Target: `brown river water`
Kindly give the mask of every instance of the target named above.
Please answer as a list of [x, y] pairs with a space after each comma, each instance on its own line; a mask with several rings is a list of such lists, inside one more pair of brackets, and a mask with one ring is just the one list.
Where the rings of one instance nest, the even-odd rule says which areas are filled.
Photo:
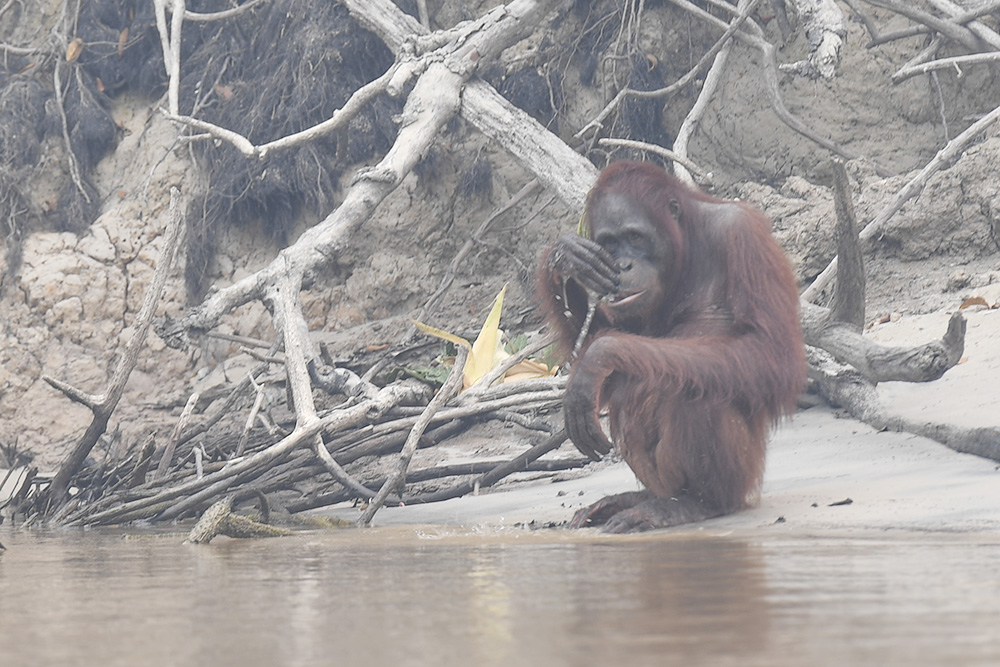
[[392, 665], [1000, 665], [1000, 535], [880, 534], [857, 537], [709, 536], [692, 532], [630, 538], [596, 536], [563, 531], [467, 531], [417, 527], [301, 533], [289, 538], [243, 541], [220, 538], [205, 546], [185, 545], [181, 534], [124, 534], [120, 531], [21, 532], [0, 525], [0, 540], [8, 549], [0, 555], [0, 663], [1, 667], [183, 665], [221, 666]]

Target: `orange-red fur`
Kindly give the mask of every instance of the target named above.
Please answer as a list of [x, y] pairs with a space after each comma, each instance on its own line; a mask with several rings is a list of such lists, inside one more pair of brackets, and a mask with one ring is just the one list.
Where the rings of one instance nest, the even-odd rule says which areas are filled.
[[[659, 499], [687, 495], [723, 514], [734, 511], [756, 500], [764, 471], [766, 439], [776, 420], [793, 411], [805, 381], [804, 351], [800, 328], [797, 291], [788, 260], [771, 235], [769, 220], [757, 210], [740, 203], [720, 200], [687, 186], [653, 165], [622, 161], [605, 169], [588, 197], [585, 227], [595, 202], [610, 192], [623, 194], [641, 203], [659, 231], [670, 241], [672, 266], [663, 282], [667, 293], [660, 303], [649, 304], [642, 322], [617, 322], [611, 309], [599, 306], [580, 356], [573, 363], [573, 374], [586, 379], [587, 387], [571, 379], [569, 392], [590, 392], [583, 397], [609, 410], [611, 437], [641, 482]], [[537, 290], [547, 319], [559, 336], [564, 353], [572, 350], [586, 313], [587, 296], [578, 285], [555, 274], [543, 256]], [[671, 215], [671, 204], [679, 204], [679, 221]]]

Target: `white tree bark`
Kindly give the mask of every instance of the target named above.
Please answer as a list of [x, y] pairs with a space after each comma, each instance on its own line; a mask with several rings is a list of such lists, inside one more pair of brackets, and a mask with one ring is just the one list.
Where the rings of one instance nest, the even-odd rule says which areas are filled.
[[779, 66], [781, 71], [807, 76], [811, 78], [818, 76], [828, 79], [832, 79], [840, 62], [840, 51], [847, 32], [845, 19], [843, 13], [833, 0], [793, 0], [810, 47], [810, 53], [807, 59]]

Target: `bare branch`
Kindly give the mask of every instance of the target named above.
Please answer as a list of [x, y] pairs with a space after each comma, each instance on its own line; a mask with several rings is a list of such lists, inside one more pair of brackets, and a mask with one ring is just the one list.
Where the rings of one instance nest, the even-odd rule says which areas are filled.
[[833, 164], [834, 182], [834, 197], [837, 225], [838, 252], [837, 257], [842, 268], [835, 286], [831, 314], [832, 319], [846, 324], [858, 332], [863, 329], [865, 317], [866, 276], [858, 237], [856, 217], [846, 167], [842, 161], [834, 160]]
[[[747, 25], [751, 30], [734, 32], [734, 37], [744, 43], [760, 51], [763, 58], [763, 84], [772, 108], [776, 115], [789, 127], [800, 134], [846, 160], [856, 159], [856, 155], [840, 146], [831, 140], [816, 133], [787, 109], [781, 97], [778, 82], [778, 69], [776, 53], [776, 47], [765, 39], [762, 32], [754, 21], [747, 19]], [[727, 28], [728, 24], [697, 6], [687, 0], [671, 0], [672, 3], [723, 29]]]
[[810, 47], [809, 55], [807, 59], [779, 66], [779, 70], [813, 78], [817, 75], [827, 79], [832, 79], [840, 60], [840, 51], [843, 41], [847, 34], [847, 29], [843, 14], [833, 0], [794, 0]]
[[108, 422], [121, 397], [128, 379], [138, 360], [138, 355], [143, 346], [178, 246], [184, 219], [178, 190], [172, 187], [167, 225], [162, 238], [161, 254], [134, 325], [133, 333], [127, 342], [105, 393], [100, 396], [100, 402], [90, 406], [94, 415], [93, 420], [84, 435], [61, 465], [48, 491], [48, 503], [51, 508], [58, 508], [65, 500], [70, 481], [83, 464], [87, 456], [105, 430]]
[[992, 52], [958, 56], [940, 59], [918, 65], [903, 67], [892, 75], [891, 79], [894, 84], [898, 84], [912, 77], [942, 69], [953, 68], [957, 77], [961, 78], [965, 74], [960, 66], [996, 62], [1000, 61], [1000, 52]]
[[702, 184], [710, 183], [712, 179], [711, 174], [696, 164], [687, 157], [676, 152], [658, 145], [633, 140], [610, 138], [601, 138], [598, 143], [602, 146], [630, 148], [656, 154], [666, 159], [680, 164], [688, 171], [694, 173], [698, 182]]
[[465, 364], [469, 354], [469, 348], [460, 345], [456, 354], [455, 362], [447, 379], [412, 427], [402, 450], [396, 467], [370, 502], [358, 521], [359, 526], [369, 526], [375, 514], [385, 502], [390, 492], [398, 488], [405, 479], [407, 470], [421, 438], [436, 412], [461, 390]]
[[252, 9], [269, 0], [252, 0], [246, 4], [227, 10], [210, 13], [200, 13], [187, 10], [184, 11], [184, 19], [193, 22], [212, 22], [232, 18]]
[[203, 138], [214, 138], [231, 144], [242, 154], [249, 158], [265, 159], [272, 153], [296, 147], [345, 128], [367, 103], [385, 91], [401, 67], [396, 63], [381, 76], [355, 91], [341, 109], [334, 111], [330, 118], [305, 130], [280, 138], [259, 146], [254, 145], [249, 139], [233, 131], [193, 117], [173, 114], [166, 110], [160, 109], [167, 119], [185, 124], [208, 134], [199, 136]]
[[[185, 0], [153, 0], [157, 26], [160, 37], [164, 60], [165, 69], [168, 77], [168, 108], [171, 114], [179, 115], [179, 96], [181, 73], [181, 41], [185, 10]], [[169, 32], [167, 26], [166, 16], [168, 5], [172, 14]]]
[[980, 47], [979, 40], [975, 34], [966, 28], [946, 19], [942, 19], [915, 7], [911, 4], [902, 2], [898, 0], [864, 0], [870, 4], [891, 10], [924, 25], [973, 51], [978, 51]]
[[[965, 20], [966, 15], [970, 14], [965, 8], [949, 0], [927, 0], [932, 6], [951, 18], [955, 24], [964, 24], [966, 28], [984, 42], [994, 49], [1000, 49], [1000, 35], [978, 20], [979, 16], [974, 16], [975, 12]], [[977, 12], [982, 10], [981, 6]]]
[[[860, 240], [866, 241], [881, 233], [894, 214], [900, 210], [905, 202], [919, 194], [931, 176], [954, 159], [977, 136], [1000, 118], [1000, 105], [988, 114], [972, 125], [942, 148], [935, 156], [917, 175], [908, 182], [887, 207], [860, 232]], [[837, 273], [837, 261], [835, 257], [800, 296], [805, 301], [814, 301]]]
[[846, 409], [851, 416], [877, 429], [911, 433], [935, 440], [956, 451], [1000, 461], [1000, 428], [992, 427], [968, 428], [946, 424], [923, 422], [890, 414], [882, 406], [874, 386], [871, 382], [856, 371], [839, 363], [828, 352], [808, 346], [809, 374], [822, 397], [832, 404]]
[[182, 412], [166, 446], [153, 476], [154, 479], [159, 478], [164, 476], [168, 470], [181, 434], [189, 421], [199, 400], [200, 396], [196, 391], [189, 398]]
[[752, 0], [749, 4], [729, 25], [723, 34], [687, 73], [671, 85], [663, 88], [647, 91], [643, 91], [627, 88], [620, 90], [595, 118], [583, 126], [573, 137], [578, 140], [591, 130], [598, 131], [602, 127], [604, 122], [627, 97], [647, 98], [666, 97], [676, 93], [693, 81], [708, 65], [749, 17], [760, 0]]

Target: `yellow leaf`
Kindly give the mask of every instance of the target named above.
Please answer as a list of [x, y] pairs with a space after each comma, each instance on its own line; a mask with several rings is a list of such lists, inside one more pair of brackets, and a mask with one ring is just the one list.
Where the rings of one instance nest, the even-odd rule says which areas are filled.
[[475, 342], [464, 369], [464, 387], [468, 388], [474, 384], [501, 360], [504, 354], [499, 328], [502, 307], [507, 285], [504, 286], [495, 299], [490, 312]]
[[557, 372], [558, 366], [550, 367], [543, 363], [535, 361], [531, 359], [527, 359], [513, 366], [505, 375], [504, 382], [514, 382], [524, 380], [540, 378], [552, 376]]
[[[443, 330], [416, 321], [412, 322], [418, 329], [428, 334], [471, 349], [463, 370], [463, 388], [467, 389], [476, 383], [488, 372], [510, 356], [503, 343], [503, 334], [499, 327], [503, 303], [507, 287], [506, 284], [495, 299], [490, 312], [475, 342], [471, 344], [463, 338]], [[532, 360], [525, 360], [514, 366], [505, 376], [504, 381], [528, 379], [551, 376], [558, 370], [558, 366], [550, 366], [544, 363]]]
[[428, 334], [467, 348], [472, 348], [472, 345], [465, 339], [445, 331], [422, 323], [412, 319], [412, 323], [420, 330]]

